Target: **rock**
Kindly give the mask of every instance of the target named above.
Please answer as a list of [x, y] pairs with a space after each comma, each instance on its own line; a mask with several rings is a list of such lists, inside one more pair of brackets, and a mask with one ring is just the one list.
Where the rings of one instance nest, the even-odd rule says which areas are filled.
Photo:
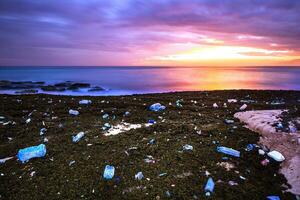
[[43, 86], [40, 88], [44, 91], [64, 91], [67, 89], [64, 88], [56, 87], [52, 85], [46, 85], [48, 86]]
[[14, 92], [17, 94], [33, 94], [38, 93], [38, 90], [32, 89], [26, 89], [24, 90]]
[[90, 91], [88, 92], [102, 91], [104, 90], [104, 88], [97, 86], [93, 87], [87, 91]]
[[278, 162], [281, 162], [285, 160], [285, 157], [279, 152], [274, 150], [274, 151], [269, 152], [267, 155], [271, 158]]

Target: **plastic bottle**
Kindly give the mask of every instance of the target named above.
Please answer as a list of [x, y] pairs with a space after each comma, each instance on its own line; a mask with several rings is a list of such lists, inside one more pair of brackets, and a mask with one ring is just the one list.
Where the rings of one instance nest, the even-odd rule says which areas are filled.
[[113, 178], [115, 170], [114, 166], [106, 165], [105, 168], [103, 175], [104, 179], [109, 180]]
[[72, 136], [72, 139], [73, 143], [77, 143], [84, 135], [84, 132], [79, 132], [76, 136]]
[[205, 190], [205, 194], [206, 196], [210, 196], [211, 194], [212, 192], [213, 194], [215, 184], [214, 183], [213, 179], [210, 177], [207, 182], [204, 189]]
[[137, 180], [141, 180], [145, 177], [144, 176], [142, 172], [138, 172], [135, 176], [135, 179]]
[[75, 115], [75, 116], [79, 115], [79, 111], [71, 109], [69, 111], [70, 116], [71, 115]]
[[222, 153], [236, 157], [240, 157], [240, 152], [231, 148], [220, 146], [221, 147], [217, 147], [217, 151]]
[[149, 108], [151, 111], [155, 111], [156, 112], [160, 111], [165, 110], [166, 107], [162, 105], [159, 103], [154, 103], [156, 104], [152, 104]]
[[17, 156], [19, 160], [23, 163], [27, 161], [32, 158], [40, 157], [44, 157], [46, 154], [46, 146], [43, 144], [39, 144], [41, 145], [29, 147], [22, 149], [19, 150]]

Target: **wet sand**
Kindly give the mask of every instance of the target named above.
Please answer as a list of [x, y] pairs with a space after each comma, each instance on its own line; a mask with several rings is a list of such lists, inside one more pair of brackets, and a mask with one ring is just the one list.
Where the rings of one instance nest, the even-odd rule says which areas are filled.
[[[285, 120], [299, 114], [300, 102], [300, 92], [290, 91], [266, 91], [230, 90], [228, 91], [189, 92], [108, 97], [77, 97], [42, 95], [1, 95], [0, 115], [5, 118], [0, 126], [0, 159], [16, 155], [19, 149], [42, 143], [47, 137], [47, 155], [43, 158], [35, 158], [24, 164], [15, 159], [9, 160], [0, 165], [0, 191], [1, 199], [183, 199], [205, 199], [204, 186], [209, 176], [215, 181], [215, 189], [210, 199], [264, 199], [269, 195], [277, 195], [284, 199], [294, 199], [297, 197], [287, 190], [291, 187], [287, 182], [286, 178], [280, 173], [280, 164], [272, 160], [266, 167], [259, 164], [265, 157], [258, 154], [258, 147], [251, 151], [245, 151], [247, 144], [259, 143], [259, 134], [246, 128], [243, 123], [233, 117], [238, 110], [246, 102], [247, 106], [246, 110], [274, 110], [282, 109], [293, 110], [293, 116], [287, 115]], [[152, 125], [125, 131], [115, 135], [104, 136], [106, 132], [102, 128], [106, 122], [114, 126], [124, 123], [135, 124], [146, 124], [150, 119], [154, 119], [156, 123]], [[241, 151], [241, 158], [227, 156], [216, 151], [216, 146], [226, 146]], [[104, 180], [102, 176], [106, 164], [114, 165], [116, 169], [114, 180]], [[159, 112], [154, 112], [147, 110], [150, 105], [157, 102], [167, 106], [166, 110]], [[85, 131], [85, 137], [77, 143], [72, 143], [72, 136], [80, 132]], [[134, 178], [135, 174], [139, 171], [143, 172], [145, 178], [139, 181]], [[78, 105], [80, 99], [89, 99], [93, 102], [88, 105]], [[184, 144], [189, 144], [193, 146], [193, 151], [181, 151]], [[79, 116], [72, 116], [68, 113], [69, 109], [74, 109], [80, 112]], [[283, 100], [285, 104], [273, 105], [269, 103], [275, 100]], [[177, 107], [175, 101], [182, 98], [182, 107]], [[45, 135], [40, 136], [40, 128], [47, 128]], [[144, 162], [148, 155], [153, 157], [151, 163]], [[234, 120], [233, 124], [224, 123], [225, 118]], [[238, 99], [237, 103], [228, 103], [227, 99]], [[150, 139], [155, 139], [155, 144], [149, 144]], [[213, 108], [214, 103], [218, 103], [218, 108]], [[107, 113], [109, 118], [101, 117]], [[124, 115], [127, 110], [130, 115]], [[30, 118], [30, 123], [25, 122]]]

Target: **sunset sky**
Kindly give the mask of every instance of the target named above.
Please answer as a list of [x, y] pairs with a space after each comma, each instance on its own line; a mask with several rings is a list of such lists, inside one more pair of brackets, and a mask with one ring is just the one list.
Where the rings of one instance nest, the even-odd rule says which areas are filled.
[[300, 66], [300, 0], [294, 0], [193, 0], [71, 0], [40, 0], [0, 0], [0, 66], [30, 65], [47, 66], [53, 65], [122, 66], [254, 66], [279, 65]]

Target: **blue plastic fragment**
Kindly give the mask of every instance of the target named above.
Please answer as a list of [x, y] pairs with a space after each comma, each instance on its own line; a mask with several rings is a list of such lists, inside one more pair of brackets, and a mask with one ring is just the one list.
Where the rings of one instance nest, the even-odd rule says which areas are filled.
[[23, 163], [27, 161], [32, 158], [43, 157], [46, 155], [46, 146], [43, 144], [41, 144], [37, 146], [26, 147], [28, 148], [21, 149], [18, 151], [17, 158]]
[[113, 178], [115, 171], [115, 170], [114, 166], [106, 165], [105, 168], [103, 175], [104, 179], [109, 180]]
[[210, 196], [211, 194], [212, 192], [213, 194], [215, 184], [214, 183], [213, 179], [210, 177], [207, 182], [204, 189], [206, 193], [205, 194], [206, 196]]
[[267, 196], [267, 199], [270, 200], [280, 200], [280, 197], [278, 196]]
[[150, 119], [149, 121], [148, 119], [148, 123], [152, 124], [156, 123], [154, 119]]
[[164, 106], [159, 103], [154, 103], [156, 104], [152, 104], [149, 108], [150, 111], [155, 111], [156, 112], [165, 110], [166, 107]]
[[248, 144], [246, 148], [246, 151], [252, 151], [253, 150], [255, 146], [252, 144]]
[[240, 157], [240, 152], [231, 148], [220, 146], [221, 147], [217, 147], [217, 152], [223, 153], [229, 155], [236, 157]]

